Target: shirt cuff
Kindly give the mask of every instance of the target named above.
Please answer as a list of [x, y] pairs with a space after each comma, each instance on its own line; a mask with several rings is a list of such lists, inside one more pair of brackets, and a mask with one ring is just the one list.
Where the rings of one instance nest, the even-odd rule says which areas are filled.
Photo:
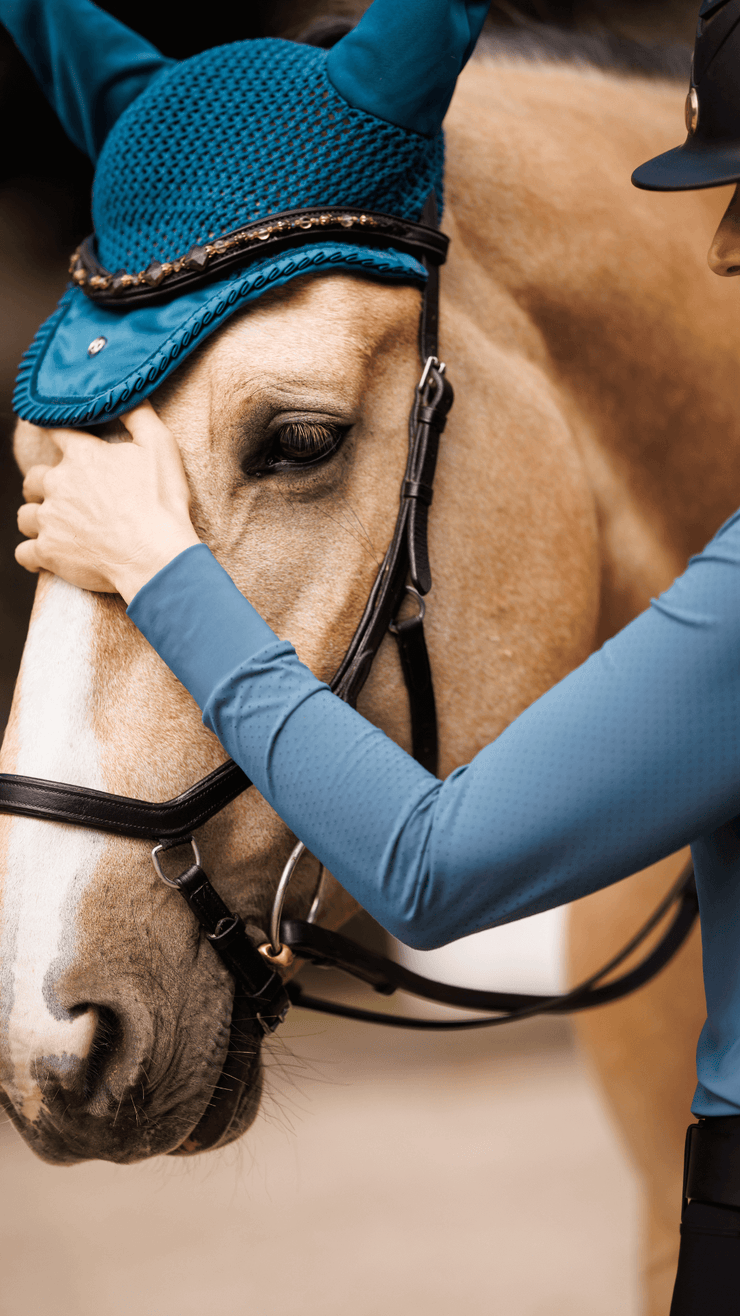
[[159, 655], [203, 709], [213, 691], [237, 667], [267, 645], [277, 642], [277, 637], [239, 590], [204, 543], [188, 547], [163, 568], [137, 592], [128, 607], [127, 614]]

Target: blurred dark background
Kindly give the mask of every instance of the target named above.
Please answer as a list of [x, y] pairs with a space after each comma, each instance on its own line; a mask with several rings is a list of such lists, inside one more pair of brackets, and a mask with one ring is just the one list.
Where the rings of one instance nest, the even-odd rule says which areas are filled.
[[[8, 34], [0, 26], [0, 114], [5, 127], [0, 165], [0, 502], [0, 730], [5, 725], [32, 600], [35, 581], [15, 565], [12, 552], [17, 539], [15, 513], [20, 501], [20, 480], [12, 458], [12, 386], [19, 358], [41, 322], [52, 310], [65, 285], [68, 256], [90, 229], [89, 198], [92, 173], [88, 160], [69, 143]], [[185, 58], [208, 46], [246, 38], [275, 35], [329, 46], [364, 11], [366, 4], [349, 0], [225, 0], [197, 22], [184, 22], [182, 5], [174, 0], [125, 0], [103, 6], [174, 58]], [[608, 32], [616, 41], [661, 44], [691, 44], [699, 0], [516, 0], [494, 0], [488, 22], [491, 32], [511, 35], [518, 29], [531, 33], [551, 24], [574, 34]]]

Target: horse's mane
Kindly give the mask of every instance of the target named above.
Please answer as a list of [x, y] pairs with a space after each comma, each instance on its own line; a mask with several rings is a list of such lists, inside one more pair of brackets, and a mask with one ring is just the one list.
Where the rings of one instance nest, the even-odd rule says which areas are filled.
[[[630, 21], [634, 15], [634, 4], [612, 0], [607, 5], [601, 0], [534, 0], [493, 0], [491, 15], [477, 48], [477, 55], [487, 58], [520, 58], [528, 61], [563, 62], [623, 73], [684, 79], [689, 77], [691, 54], [683, 4], [665, 0], [663, 4], [644, 4], [639, 25]], [[648, 22], [651, 8], [656, 22]]]

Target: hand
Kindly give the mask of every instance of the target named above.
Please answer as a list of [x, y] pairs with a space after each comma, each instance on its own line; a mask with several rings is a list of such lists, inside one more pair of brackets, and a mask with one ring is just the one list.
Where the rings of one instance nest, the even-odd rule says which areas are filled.
[[88, 591], [121, 593], [127, 603], [153, 575], [188, 546], [199, 543], [189, 515], [190, 495], [177, 443], [147, 401], [121, 419], [134, 441], [113, 444], [74, 430], [55, 430], [52, 438], [63, 454], [58, 466], [33, 466], [24, 479], [23, 492], [26, 502], [18, 511], [18, 528], [29, 539], [16, 547], [16, 560], [31, 573], [45, 569]]

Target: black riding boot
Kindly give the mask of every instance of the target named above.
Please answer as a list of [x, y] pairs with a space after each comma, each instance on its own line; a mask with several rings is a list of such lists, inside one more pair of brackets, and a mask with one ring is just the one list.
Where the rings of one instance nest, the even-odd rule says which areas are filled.
[[740, 1312], [740, 1116], [703, 1119], [687, 1130], [680, 1254], [670, 1316], [737, 1316]]

